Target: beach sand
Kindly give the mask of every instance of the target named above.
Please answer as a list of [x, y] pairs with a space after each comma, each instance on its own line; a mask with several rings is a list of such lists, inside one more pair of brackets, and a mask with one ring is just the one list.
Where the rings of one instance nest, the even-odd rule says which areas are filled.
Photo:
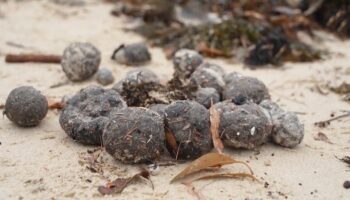
[[[297, 148], [287, 149], [271, 144], [267, 144], [254, 151], [224, 149], [226, 153], [236, 159], [248, 162], [261, 182], [255, 182], [249, 179], [222, 179], [198, 181], [193, 184], [198, 192], [208, 199], [234, 200], [241, 199], [297, 199], [350, 199], [350, 191], [343, 188], [343, 182], [350, 179], [350, 168], [338, 159], [344, 156], [350, 156], [350, 118], [334, 121], [326, 128], [314, 127], [314, 122], [329, 119], [331, 114], [340, 115], [344, 109], [350, 111], [350, 104], [343, 101], [339, 95], [330, 92], [322, 86], [329, 84], [337, 84], [344, 80], [350, 81], [350, 42], [338, 40], [323, 33], [325, 39], [319, 45], [330, 51], [331, 55], [321, 61], [301, 64], [287, 63], [283, 67], [252, 70], [245, 68], [241, 63], [221, 59], [209, 60], [224, 67], [227, 72], [235, 71], [259, 78], [268, 86], [273, 100], [287, 110], [296, 112], [305, 126], [305, 136], [303, 141]], [[71, 140], [60, 127], [58, 122], [59, 112], [52, 109], [39, 126], [34, 128], [18, 128], [5, 117], [0, 117], [0, 199], [158, 199], [196, 199], [183, 184], [177, 183], [169, 184], [170, 179], [183, 169], [188, 163], [160, 168], [159, 174], [151, 177], [154, 184], [154, 191], [148, 182], [138, 182], [128, 187], [120, 194], [102, 197], [96, 188], [118, 177], [129, 176], [137, 172], [139, 166], [124, 165], [114, 160], [106, 153], [102, 152], [103, 166], [103, 173], [92, 173], [86, 166], [84, 159], [88, 155], [87, 151], [97, 147], [83, 146]], [[113, 5], [100, 2], [92, 2], [82, 7], [69, 7], [53, 4], [48, 1], [10, 1], [0, 3], [0, 103], [4, 103], [8, 94], [13, 88], [23, 85], [32, 85], [52, 100], [59, 100], [65, 95], [74, 93], [88, 85], [97, 84], [94, 79], [81, 83], [68, 83], [54, 89], [49, 86], [68, 81], [58, 64], [6, 64], [3, 57], [8, 53], [35, 53], [62, 54], [64, 48], [73, 41], [90, 42], [101, 50], [103, 59], [101, 66], [112, 70], [117, 80], [121, 79], [127, 71], [134, 68], [120, 65], [110, 60], [111, 52], [121, 44], [143, 41], [142, 37], [131, 32], [126, 32], [122, 29], [133, 22], [123, 17], [116, 18], [110, 14]], [[171, 77], [173, 70], [171, 61], [167, 60], [161, 49], [151, 48], [152, 62], [145, 66], [159, 75], [164, 82]], [[320, 131], [330, 139], [331, 143], [313, 139]], [[224, 166], [223, 171], [241, 171], [245, 168], [234, 165]], [[320, 87], [326, 94], [321, 94], [316, 87]]]

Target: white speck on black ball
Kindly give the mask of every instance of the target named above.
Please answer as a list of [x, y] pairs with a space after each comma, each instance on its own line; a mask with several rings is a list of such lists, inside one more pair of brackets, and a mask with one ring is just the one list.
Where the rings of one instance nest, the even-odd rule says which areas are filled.
[[89, 86], [79, 92], [68, 100], [65, 106], [60, 115], [59, 121], [61, 126], [66, 133], [73, 139], [78, 142], [85, 144], [94, 145], [100, 145], [103, 131], [105, 126], [108, 121], [110, 113], [114, 110], [118, 110], [126, 107], [126, 103], [122, 98], [116, 91], [109, 89], [108, 90], [98, 86]]
[[164, 122], [162, 117], [157, 113], [146, 108], [134, 107], [130, 107], [111, 113], [109, 122], [107, 125], [103, 134], [103, 144], [105, 145], [106, 151], [116, 159], [125, 163], [153, 163], [160, 155], [163, 150], [165, 141], [164, 134]]
[[115, 79], [114, 78], [113, 74], [112, 74], [111, 70], [104, 68], [101, 69], [100, 68], [96, 74], [96, 79], [99, 84], [100, 82], [100, 84], [105, 86], [113, 83]]
[[61, 62], [62, 68], [68, 78], [72, 81], [83, 81], [88, 79], [94, 75], [97, 71], [99, 67], [101, 60], [101, 54], [99, 50], [90, 43], [81, 43], [77, 42], [71, 44], [64, 50]]
[[204, 154], [209, 152], [212, 148], [212, 139], [210, 129], [210, 120], [209, 111], [205, 107], [195, 101], [184, 100], [180, 101], [175, 101], [166, 107], [165, 111], [166, 115], [165, 119], [166, 131], [173, 135], [176, 141], [177, 145], [177, 149], [171, 149], [170, 145], [168, 145], [170, 153], [176, 158], [181, 159], [194, 159], [199, 157]]
[[220, 114], [220, 125], [219, 129], [222, 136], [222, 140], [225, 146], [236, 148], [253, 149], [265, 143], [268, 137], [271, 133], [272, 128], [272, 124], [270, 120], [266, 111], [256, 104], [252, 103], [241, 105], [236, 105], [229, 101], [226, 101], [215, 104], [216, 108]]
[[7, 117], [11, 121], [19, 126], [24, 127], [28, 127], [37, 126], [46, 115], [48, 111], [48, 103], [46, 97], [42, 95], [39, 91], [34, 88], [30, 86], [21, 86], [11, 91], [6, 101], [4, 113]]

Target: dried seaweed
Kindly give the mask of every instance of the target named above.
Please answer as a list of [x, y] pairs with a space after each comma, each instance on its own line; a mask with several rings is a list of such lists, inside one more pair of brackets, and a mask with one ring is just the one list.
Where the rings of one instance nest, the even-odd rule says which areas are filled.
[[160, 85], [162, 84], [152, 82], [148, 83], [133, 84], [127, 83], [127, 82], [123, 84], [123, 90], [121, 94], [126, 101], [129, 107], [130, 106], [146, 107], [150, 105], [160, 103], [164, 104], [168, 104], [176, 100], [181, 100], [192, 99], [194, 98], [193, 93], [197, 90], [197, 86], [186, 81], [181, 79], [175, 74], [173, 78], [165, 85]]
[[[302, 1], [299, 6], [292, 5], [286, 0], [276, 0], [235, 1], [231, 0], [225, 1], [172, 1], [150, 0], [144, 1], [122, 0], [114, 14], [122, 14], [142, 19], [144, 23], [140, 24], [134, 31], [144, 36], [154, 45], [162, 47], [170, 59], [178, 49], [185, 48], [194, 49], [206, 56], [213, 57], [235, 57], [236, 49], [244, 47], [246, 53], [245, 63], [249, 66], [257, 66], [269, 64], [279, 65], [285, 61], [300, 62], [307, 62], [320, 59], [323, 53], [298, 39], [298, 31], [303, 31], [312, 35], [312, 30], [321, 28], [318, 24], [321, 19], [329, 21], [323, 27], [336, 27], [340, 32], [347, 28], [350, 20], [348, 6], [342, 7], [339, 12], [335, 10], [338, 15], [330, 14], [323, 18], [319, 16], [326, 7], [334, 8], [345, 5], [344, 1], [335, 1], [339, 3], [324, 1], [313, 4], [306, 0]], [[340, 23], [342, 19], [346, 21]]]

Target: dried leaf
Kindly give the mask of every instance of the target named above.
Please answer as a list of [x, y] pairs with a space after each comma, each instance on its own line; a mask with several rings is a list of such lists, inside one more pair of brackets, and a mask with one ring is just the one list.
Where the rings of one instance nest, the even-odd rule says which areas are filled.
[[2, 109], [6, 106], [4, 104], [0, 104], [0, 109]]
[[[150, 175], [148, 171], [144, 170], [140, 172], [131, 177], [125, 178], [118, 178], [113, 181], [106, 184], [106, 186], [100, 186], [98, 187], [98, 191], [103, 195], [113, 194], [120, 193], [129, 185], [132, 181], [137, 180], [141, 178], [146, 178], [144, 179], [150, 180]], [[153, 183], [152, 186], [153, 188]]]
[[256, 181], [259, 181], [256, 177], [251, 174], [247, 173], [221, 173], [217, 174], [214, 174], [206, 175], [196, 178], [192, 180], [191, 179], [191, 183], [195, 181], [207, 179], [224, 178], [244, 178], [248, 177], [251, 178]]
[[175, 137], [171, 131], [167, 128], [166, 127], [165, 136], [166, 140], [168, 145], [169, 145], [173, 152], [171, 153], [175, 154], [177, 152], [178, 148], [177, 142]]
[[237, 163], [245, 165], [249, 170], [252, 175], [254, 173], [253, 172], [251, 168], [244, 162], [235, 160], [228, 156], [223, 154], [215, 153], [209, 153], [207, 154], [202, 156], [194, 161], [182, 171], [171, 180], [171, 182], [173, 182], [195, 173], [209, 168], [222, 166], [224, 165]]
[[217, 110], [214, 104], [210, 108], [210, 116], [211, 128], [210, 126], [212, 137], [213, 143], [216, 150], [220, 153], [222, 153], [224, 148], [223, 144], [221, 140], [219, 132], [220, 118], [220, 114]]
[[208, 57], [214, 57], [212, 58], [221, 57], [226, 57], [228, 58], [233, 56], [227, 53], [225, 53], [225, 52], [215, 48], [208, 47], [206, 43], [201, 43], [197, 45], [197, 51], [204, 55]]
[[325, 143], [333, 144], [325, 134], [321, 132], [319, 132], [314, 138], [315, 140], [320, 141], [327, 142]]

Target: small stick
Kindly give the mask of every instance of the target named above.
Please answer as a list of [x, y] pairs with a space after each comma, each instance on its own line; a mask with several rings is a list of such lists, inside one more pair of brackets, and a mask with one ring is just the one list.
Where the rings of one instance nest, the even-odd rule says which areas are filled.
[[330, 123], [330, 122], [344, 118], [349, 117], [350, 117], [350, 112], [347, 113], [333, 118], [323, 121], [317, 122], [316, 122], [313, 124], [319, 127], [325, 127], [329, 125]]
[[5, 58], [5, 61], [8, 63], [23, 63], [27, 62], [44, 63], [60, 63], [61, 61], [61, 56], [55, 55], [34, 54], [7, 54]]

